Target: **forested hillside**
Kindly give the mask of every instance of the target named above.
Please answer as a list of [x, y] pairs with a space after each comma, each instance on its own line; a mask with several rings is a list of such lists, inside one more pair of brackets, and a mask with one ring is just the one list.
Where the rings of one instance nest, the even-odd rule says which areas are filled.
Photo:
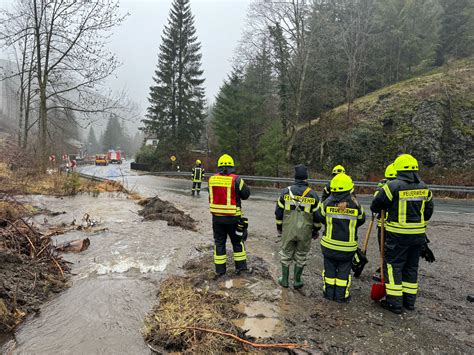
[[293, 161], [305, 161], [316, 171], [328, 171], [334, 164], [343, 164], [352, 176], [363, 179], [383, 174], [383, 168], [400, 153], [410, 151], [417, 157], [422, 165], [423, 176], [432, 181], [440, 183], [461, 183], [472, 184], [474, 161], [473, 139], [474, 135], [474, 60], [466, 60], [447, 65], [428, 74], [392, 85], [356, 100], [352, 108], [352, 120], [348, 121], [346, 116], [347, 104], [328, 112], [309, 124], [299, 127], [295, 146], [291, 156]]
[[[379, 173], [400, 152], [411, 152], [427, 167], [456, 169], [456, 174], [473, 175], [466, 168], [472, 166], [472, 56], [474, 52], [474, 2], [465, 0], [388, 0], [384, 1], [364, 0], [255, 2], [250, 7], [248, 24], [237, 53], [234, 69], [222, 86], [211, 111], [211, 155], [217, 156], [223, 151], [235, 156], [240, 171], [252, 174], [284, 175], [291, 173], [291, 165], [299, 162], [311, 164], [313, 174], [328, 174], [332, 164], [341, 163], [348, 165], [350, 173], [359, 178], [366, 178]], [[322, 121], [310, 129], [299, 130], [318, 118]], [[434, 175], [440, 175], [436, 169], [430, 169]]]

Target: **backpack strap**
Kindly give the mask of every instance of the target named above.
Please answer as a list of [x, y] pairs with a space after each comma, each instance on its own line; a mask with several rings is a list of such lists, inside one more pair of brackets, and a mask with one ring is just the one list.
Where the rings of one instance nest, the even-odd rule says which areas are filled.
[[[295, 205], [295, 210], [301, 210], [301, 208], [300, 206], [302, 202], [302, 200], [297, 200], [293, 194], [291, 190], [291, 187], [288, 187], [289, 194]], [[303, 193], [301, 197], [302, 198], [304, 198], [311, 190], [310, 186], [309, 188], [308, 186]]]

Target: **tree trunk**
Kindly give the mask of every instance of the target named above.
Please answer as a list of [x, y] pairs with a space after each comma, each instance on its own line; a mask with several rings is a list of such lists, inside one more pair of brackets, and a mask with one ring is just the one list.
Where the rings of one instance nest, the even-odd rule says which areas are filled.
[[286, 157], [289, 162], [291, 154], [296, 138], [296, 125], [298, 124], [301, 111], [301, 105], [305, 79], [307, 68], [309, 56], [309, 50], [306, 50], [303, 60], [302, 72], [301, 72], [296, 99], [295, 111], [293, 120], [290, 124], [288, 128], [288, 141], [286, 153]]
[[39, 141], [40, 163], [40, 167], [42, 171], [46, 171], [47, 161], [48, 157], [47, 142], [47, 108], [46, 87], [45, 83], [46, 81], [45, 79], [40, 88], [39, 116]]
[[30, 67], [28, 77], [28, 84], [26, 96], [25, 113], [24, 127], [23, 136], [22, 149], [26, 149], [28, 142], [28, 135], [30, 127], [29, 126], [30, 107], [31, 105], [31, 94], [32, 72], [32, 67], [30, 64]]

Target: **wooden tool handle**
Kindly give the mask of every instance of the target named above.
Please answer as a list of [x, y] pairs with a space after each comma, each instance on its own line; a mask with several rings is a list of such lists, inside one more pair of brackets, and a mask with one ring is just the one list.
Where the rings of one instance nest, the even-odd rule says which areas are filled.
[[381, 232], [380, 245], [381, 265], [381, 282], [385, 284], [384, 269], [384, 247], [385, 227], [385, 212], [383, 209], [381, 212]]
[[375, 217], [375, 215], [372, 215], [372, 218], [369, 225], [364, 241], [363, 246], [362, 252], [365, 254], [366, 254], [368, 248], [368, 244], [371, 232], [372, 232], [373, 225]]

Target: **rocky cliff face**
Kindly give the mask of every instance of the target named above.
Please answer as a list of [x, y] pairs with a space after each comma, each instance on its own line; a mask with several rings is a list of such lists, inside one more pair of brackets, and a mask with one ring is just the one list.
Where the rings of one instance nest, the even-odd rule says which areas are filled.
[[357, 100], [354, 104], [349, 118], [346, 106], [340, 106], [319, 119], [318, 123], [309, 127], [303, 127], [298, 133], [297, 142], [292, 153], [294, 161], [305, 161], [316, 171], [329, 171], [334, 164], [343, 164], [354, 178], [363, 179], [380, 177], [386, 165], [393, 161], [398, 154], [407, 152], [413, 155], [419, 160], [423, 174], [430, 182], [445, 183], [473, 183], [474, 153], [473, 141], [474, 131], [474, 59], [448, 65], [435, 72], [387, 87]]

